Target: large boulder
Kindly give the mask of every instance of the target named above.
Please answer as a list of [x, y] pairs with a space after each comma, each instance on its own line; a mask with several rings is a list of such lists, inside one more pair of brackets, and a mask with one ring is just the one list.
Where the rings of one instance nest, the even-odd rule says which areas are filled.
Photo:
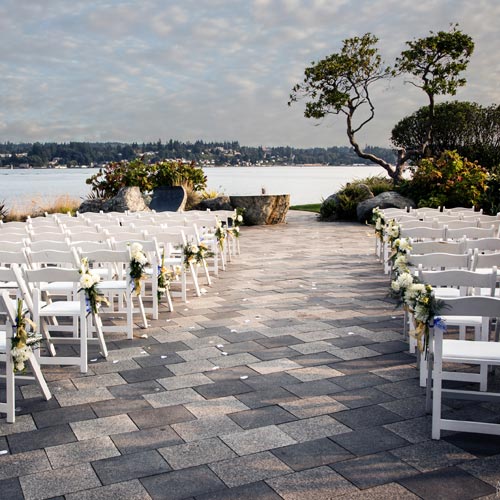
[[207, 199], [203, 200], [194, 207], [195, 210], [208, 210], [212, 211], [223, 210], [232, 210], [233, 208], [231, 204], [230, 196], [219, 196], [219, 197]]
[[133, 186], [135, 187], [125, 187], [121, 188], [116, 196], [104, 202], [102, 210], [105, 212], [123, 212], [127, 211], [132, 212], [145, 211], [149, 211], [149, 209], [146, 205], [139, 187]]
[[187, 202], [187, 192], [183, 186], [162, 186], [154, 188], [151, 200], [148, 207], [158, 212], [171, 211], [176, 212], [184, 210]]
[[[323, 202], [320, 210], [321, 220], [325, 221], [348, 220], [355, 220], [356, 216], [356, 207], [359, 202], [375, 197], [367, 184], [350, 184], [348, 183], [342, 190], [327, 197]], [[345, 199], [349, 200], [349, 203], [346, 203]]]
[[103, 209], [104, 200], [100, 199], [96, 198], [98, 199], [87, 199], [83, 201], [78, 209], [78, 212], [81, 213], [89, 212], [98, 213]]
[[244, 208], [244, 221], [246, 225], [262, 225], [277, 224], [285, 222], [285, 218], [290, 205], [290, 194], [284, 194], [282, 195], [266, 195], [244, 196], [231, 196], [230, 200], [233, 208]]
[[400, 208], [402, 209], [407, 207], [416, 208], [416, 205], [414, 201], [399, 194], [399, 193], [392, 191], [386, 191], [370, 199], [360, 202], [357, 206], [357, 217], [360, 222], [365, 222], [371, 220], [372, 215], [372, 211], [375, 207], [379, 207], [380, 209], [391, 208]]

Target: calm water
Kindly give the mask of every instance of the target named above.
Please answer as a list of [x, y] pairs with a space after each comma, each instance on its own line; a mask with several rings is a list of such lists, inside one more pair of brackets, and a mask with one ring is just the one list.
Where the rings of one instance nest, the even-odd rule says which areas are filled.
[[[263, 188], [269, 194], [291, 194], [291, 204], [317, 203], [337, 190], [342, 185], [355, 179], [384, 173], [383, 168], [374, 166], [320, 167], [281, 166], [283, 167], [243, 167], [239, 168], [223, 167], [213, 167], [204, 169], [208, 179], [208, 188], [230, 195], [250, 195], [261, 194]], [[89, 192], [89, 186], [84, 183], [86, 179], [98, 171], [95, 169], [0, 170], [0, 202], [4, 200], [7, 206], [20, 208], [28, 206], [34, 201], [38, 204], [49, 204], [54, 197], [61, 195], [68, 195], [75, 198], [85, 198]]]

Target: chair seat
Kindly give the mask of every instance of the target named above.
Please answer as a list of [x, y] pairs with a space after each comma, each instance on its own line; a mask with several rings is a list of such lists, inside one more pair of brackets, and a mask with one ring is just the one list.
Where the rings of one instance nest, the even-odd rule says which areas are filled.
[[456, 288], [446, 287], [435, 287], [434, 290], [434, 294], [437, 299], [441, 299], [450, 298], [460, 297], [460, 290]]
[[449, 339], [443, 339], [443, 361], [450, 361], [478, 363], [500, 364], [500, 343], [496, 342], [459, 340]]
[[4, 331], [0, 331], [0, 353], [5, 353], [6, 351], [6, 332]]
[[125, 280], [103, 280], [98, 283], [97, 288], [102, 291], [117, 291], [115, 290], [121, 291], [127, 289], [129, 283]]
[[40, 290], [43, 292], [55, 293], [60, 292], [66, 293], [72, 291], [74, 287], [74, 282], [53, 282], [49, 283], [40, 283]]
[[80, 314], [80, 301], [57, 301], [44, 305], [40, 310], [40, 316], [75, 316]]

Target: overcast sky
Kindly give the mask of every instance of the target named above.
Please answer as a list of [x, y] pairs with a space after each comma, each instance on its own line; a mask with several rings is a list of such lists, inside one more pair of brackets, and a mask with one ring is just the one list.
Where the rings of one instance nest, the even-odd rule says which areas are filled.
[[[447, 30], [451, 22], [458, 22], [462, 30], [473, 37], [476, 48], [466, 76], [469, 84], [458, 92], [457, 98], [487, 105], [500, 102], [500, 0], [182, 0], [93, 1], [89, 0], [0, 0], [0, 141], [139, 141], [178, 139], [184, 141], [238, 140], [243, 145], [289, 145], [298, 147], [347, 145], [343, 123], [330, 119], [320, 123], [303, 118], [304, 102], [287, 107], [288, 96], [293, 85], [302, 80], [305, 66], [338, 50], [345, 38], [370, 32], [379, 37], [382, 56], [389, 64], [404, 47], [405, 41], [428, 35], [429, 31]], [[359, 143], [387, 146], [391, 128], [398, 120], [426, 103], [424, 93], [401, 81], [382, 84], [375, 90], [376, 120], [359, 138]]]

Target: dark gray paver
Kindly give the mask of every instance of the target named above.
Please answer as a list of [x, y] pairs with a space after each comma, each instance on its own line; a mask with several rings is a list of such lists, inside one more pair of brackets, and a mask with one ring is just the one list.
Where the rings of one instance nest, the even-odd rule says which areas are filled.
[[153, 476], [141, 479], [141, 482], [153, 499], [165, 499], [166, 492], [168, 492], [168, 498], [174, 500], [178, 500], [194, 496], [202, 495], [202, 493], [213, 492], [226, 489], [224, 483], [207, 466], [203, 465], [202, 466], [194, 467]]
[[78, 492], [65, 495], [65, 500], [116, 500], [120, 499], [135, 500], [150, 500], [150, 496], [142, 485], [137, 479], [125, 482], [117, 483], [93, 489]]
[[419, 471], [387, 452], [377, 453], [377, 454], [360, 457], [333, 464], [330, 466], [359, 488], [364, 489], [375, 486], [400, 480], [401, 479], [417, 475]]
[[33, 412], [33, 418], [38, 429], [51, 426], [67, 424], [67, 423], [79, 420], [84, 420], [96, 418], [96, 414], [88, 403], [87, 404], [79, 405], [66, 407], [43, 411]]
[[76, 441], [76, 438], [69, 424], [64, 424], [32, 431], [19, 433], [8, 436], [9, 447], [12, 453], [19, 453], [46, 447], [48, 446], [67, 443]]
[[3, 498], [11, 500], [24, 500], [24, 496], [19, 481], [18, 477], [14, 477], [9, 479], [0, 480], [0, 491], [2, 494]]
[[184, 441], [167, 425], [157, 428], [153, 428], [112, 435], [111, 437], [115, 445], [122, 454], [138, 453], [139, 452], [182, 443]]
[[449, 467], [399, 480], [399, 483], [417, 495], [425, 500], [433, 500], [437, 499], [456, 500], [478, 498], [483, 496], [495, 494], [496, 489], [464, 471], [455, 467]]
[[279, 406], [275, 405], [233, 413], [227, 415], [243, 429], [248, 429], [270, 425], [274, 425], [297, 420], [297, 418]]
[[354, 456], [343, 448], [327, 438], [323, 438], [278, 448], [271, 451], [272, 453], [289, 466], [296, 471], [307, 469], [330, 464], [340, 461], [346, 460]]
[[243, 403], [250, 408], [257, 408], [292, 401], [298, 399], [295, 395], [280, 387], [276, 387], [259, 391], [249, 392], [249, 393], [237, 395], [237, 398]]
[[402, 417], [378, 405], [374, 405], [372, 406], [359, 408], [346, 411], [342, 411], [335, 414], [336, 419], [353, 429], [357, 429], [367, 427], [374, 427], [400, 421]]
[[134, 422], [137, 427], [141, 429], [164, 426], [164, 425], [188, 421], [196, 418], [187, 410], [183, 406], [179, 405], [152, 409], [148, 403], [148, 409], [129, 412], [129, 416]]
[[251, 392], [252, 388], [240, 380], [226, 380], [224, 381], [218, 381], [212, 384], [197, 386], [195, 390], [200, 394], [207, 399], [217, 398], [222, 397], [241, 394]]
[[196, 500], [281, 500], [282, 497], [280, 496], [266, 484], [263, 481], [259, 482], [248, 484], [237, 487], [202, 495], [196, 497]]
[[402, 438], [382, 427], [373, 427], [369, 428], [364, 428], [356, 430], [348, 434], [342, 434], [331, 436], [331, 439], [342, 446], [355, 455], [364, 455], [373, 454], [382, 451], [391, 450], [398, 447], [408, 446], [408, 442]]
[[266, 482], [286, 500], [300, 500], [304, 499], [327, 500], [331, 500], [333, 490], [337, 496], [357, 490], [350, 482], [328, 467], [323, 466], [268, 480]]
[[172, 469], [163, 458], [156, 450], [151, 450], [143, 452], [120, 456], [101, 460], [93, 462], [92, 465], [103, 485], [125, 481], [167, 472]]

